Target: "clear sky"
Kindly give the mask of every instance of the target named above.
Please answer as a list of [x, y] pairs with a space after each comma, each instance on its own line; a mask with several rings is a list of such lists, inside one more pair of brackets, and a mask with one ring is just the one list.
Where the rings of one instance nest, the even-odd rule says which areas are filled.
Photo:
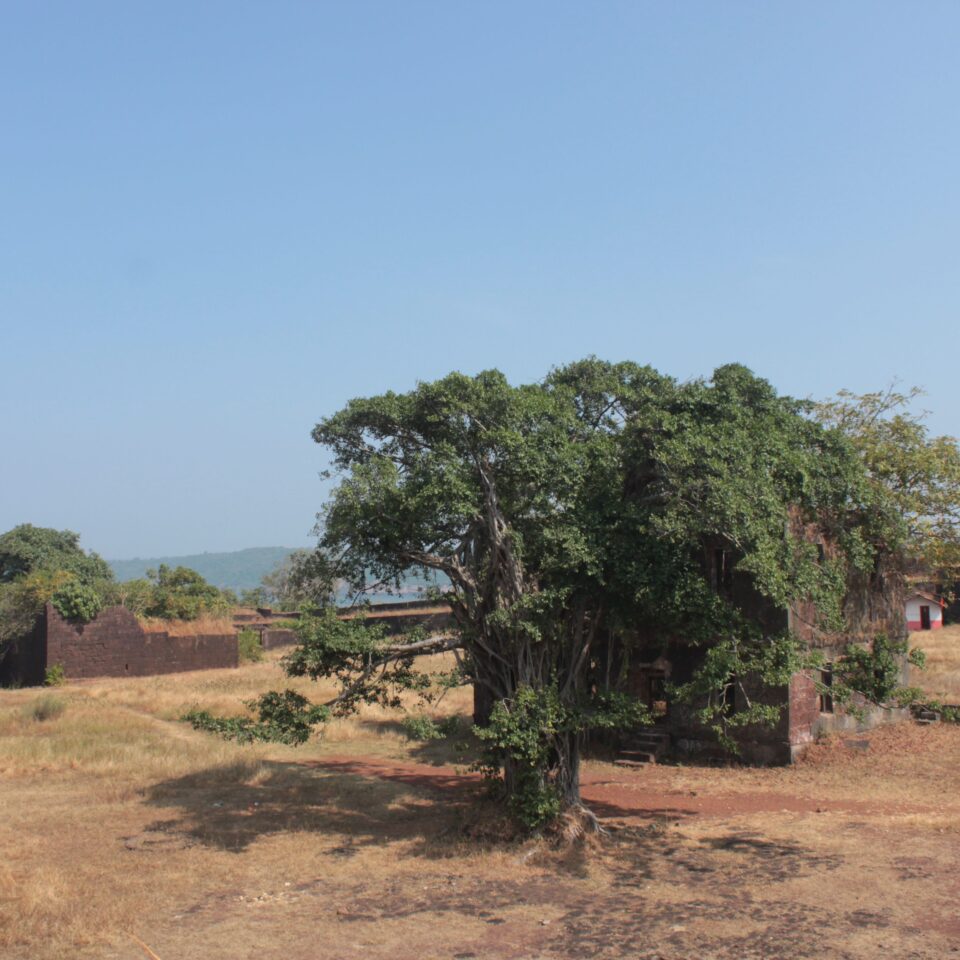
[[446, 374], [497, 366], [519, 383], [586, 354], [644, 362], [685, 380], [738, 360], [796, 396], [880, 388], [894, 377], [926, 387], [933, 429], [960, 434], [954, 374], [960, 300], [960, 3], [922, 2], [494, 2], [34, 2], [0, 7], [0, 532], [20, 522], [78, 530], [84, 545], [112, 558], [304, 544], [324, 496], [324, 453], [308, 437], [312, 424], [350, 399]]

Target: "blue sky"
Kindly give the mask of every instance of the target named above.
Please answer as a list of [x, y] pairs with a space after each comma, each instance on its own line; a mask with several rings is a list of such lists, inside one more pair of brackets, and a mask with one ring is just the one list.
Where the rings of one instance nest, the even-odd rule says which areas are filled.
[[0, 531], [22, 522], [79, 530], [85, 545], [113, 558], [304, 543], [323, 499], [324, 452], [308, 438], [312, 424], [350, 399], [446, 374], [497, 366], [519, 383], [586, 354], [645, 362], [680, 378], [708, 375], [720, 363], [742, 361], [785, 392], [803, 396], [880, 388], [895, 377], [926, 387], [932, 429], [960, 434], [952, 358], [960, 303], [960, 6], [955, 3], [470, 3], [4, 3], [0, 20], [0, 450]]

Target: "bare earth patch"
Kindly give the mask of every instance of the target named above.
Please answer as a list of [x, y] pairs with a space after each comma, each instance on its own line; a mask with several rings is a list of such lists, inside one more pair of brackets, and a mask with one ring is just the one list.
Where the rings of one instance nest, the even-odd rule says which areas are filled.
[[[960, 728], [907, 724], [818, 744], [800, 765], [775, 770], [664, 765], [635, 771], [595, 762], [586, 764], [583, 794], [608, 826], [610, 834], [561, 851], [544, 842], [494, 843], [473, 839], [481, 784], [458, 767], [452, 746], [408, 742], [388, 717], [373, 710], [304, 748], [242, 748], [198, 734], [169, 718], [193, 702], [225, 707], [281, 681], [273, 662], [225, 671], [66, 686], [62, 714], [38, 721], [31, 706], [42, 691], [0, 691], [0, 956], [14, 960], [78, 957], [178, 960], [376, 958], [407, 960], [487, 958], [665, 958], [939, 958], [960, 956]], [[462, 692], [443, 705], [447, 712], [467, 712], [468, 696]]]

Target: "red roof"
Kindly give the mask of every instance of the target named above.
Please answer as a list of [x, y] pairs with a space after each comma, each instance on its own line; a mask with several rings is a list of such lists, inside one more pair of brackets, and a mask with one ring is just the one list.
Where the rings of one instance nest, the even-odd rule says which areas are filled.
[[930, 593], [920, 591], [916, 591], [907, 598], [912, 599], [918, 597], [935, 603], [941, 607], [945, 607], [946, 605], [942, 599]]

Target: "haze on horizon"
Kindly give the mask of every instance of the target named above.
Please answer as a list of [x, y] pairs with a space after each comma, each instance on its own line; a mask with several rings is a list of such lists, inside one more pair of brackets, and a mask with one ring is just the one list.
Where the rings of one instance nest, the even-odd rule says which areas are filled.
[[743, 362], [786, 394], [821, 397], [846, 387], [862, 393], [900, 380], [924, 387], [933, 431], [960, 435], [949, 349], [960, 303], [960, 126], [955, 122], [960, 81], [960, 7], [951, 3], [739, 4], [570, 3], [189, 5], [57, 4], [6, 5], [0, 48], [3, 209], [0, 225], [1, 420], [0, 532], [22, 522], [80, 531], [83, 546], [111, 558], [176, 555], [278, 544], [304, 546], [325, 496], [323, 451], [308, 436], [314, 423], [355, 396], [405, 389], [448, 372], [500, 367], [515, 383], [540, 379], [551, 367], [591, 354], [646, 363], [681, 379], [707, 375], [723, 362]]

